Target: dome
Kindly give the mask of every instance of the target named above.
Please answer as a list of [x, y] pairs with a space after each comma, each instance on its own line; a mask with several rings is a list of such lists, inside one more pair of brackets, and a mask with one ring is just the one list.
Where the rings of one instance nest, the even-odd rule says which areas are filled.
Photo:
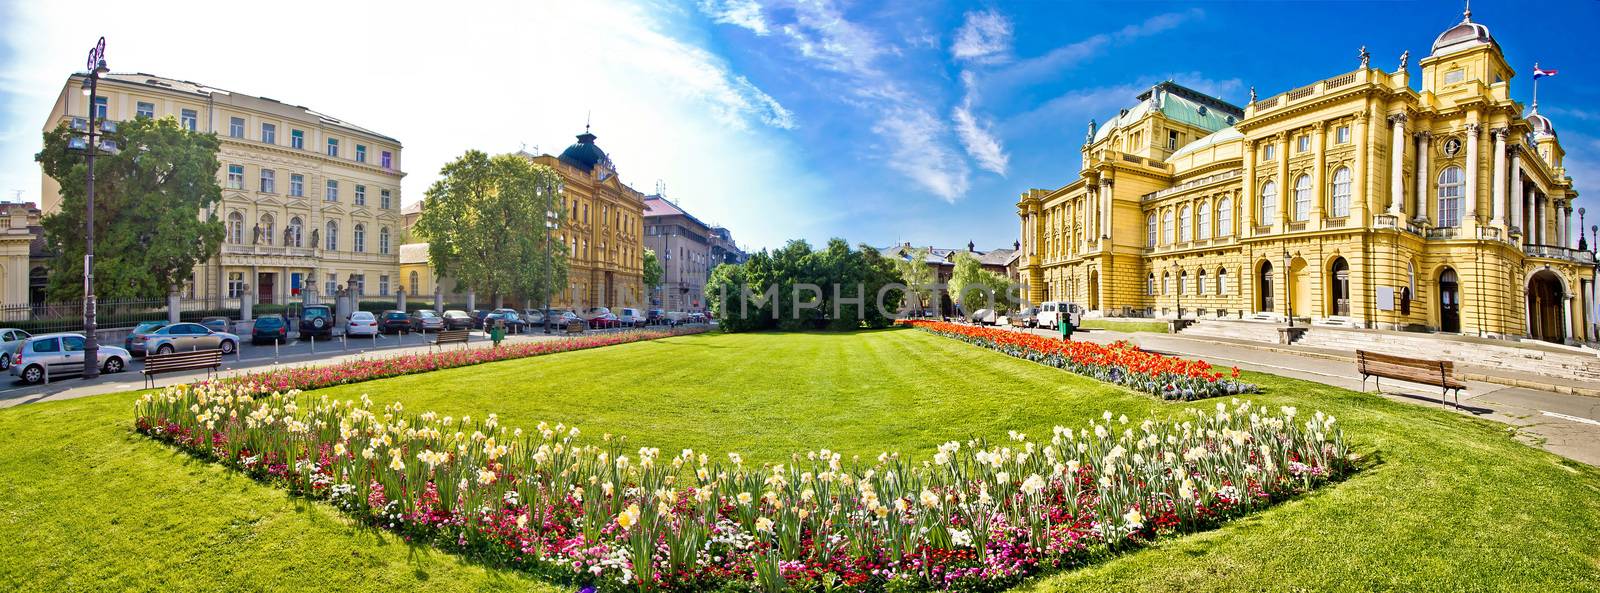
[[1536, 137], [1556, 136], [1556, 131], [1551, 121], [1543, 115], [1539, 114], [1536, 106], [1526, 119]]
[[1470, 21], [1470, 10], [1464, 13], [1464, 17], [1462, 22], [1440, 34], [1432, 46], [1432, 55], [1440, 55], [1468, 48], [1495, 43], [1486, 26]]
[[586, 129], [584, 133], [577, 136], [578, 142], [570, 146], [562, 152], [558, 159], [585, 171], [590, 171], [597, 165], [603, 165], [609, 168], [612, 167], [610, 159], [594, 142], [597, 137]]

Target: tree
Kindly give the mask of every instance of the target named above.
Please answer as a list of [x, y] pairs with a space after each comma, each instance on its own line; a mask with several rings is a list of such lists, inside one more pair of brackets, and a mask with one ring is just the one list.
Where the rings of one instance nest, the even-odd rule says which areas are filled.
[[567, 284], [568, 263], [566, 246], [560, 241], [547, 241], [546, 211], [563, 215], [559, 176], [551, 169], [515, 155], [490, 156], [482, 151], [470, 150], [441, 169], [441, 178], [426, 191], [421, 214], [416, 223], [417, 234], [428, 239], [430, 261], [439, 275], [453, 277], [464, 286], [493, 297], [497, 308], [507, 296], [541, 300]]
[[893, 262], [863, 244], [853, 251], [842, 238], [829, 240], [826, 249], [816, 251], [804, 240], [791, 241], [779, 250], [757, 252], [744, 264], [724, 264], [713, 269], [705, 291], [706, 298], [722, 329], [731, 332], [767, 329], [800, 330], [824, 327], [841, 330], [888, 327], [903, 295], [896, 291], [886, 292], [882, 308], [877, 303], [880, 291], [897, 280]]
[[1011, 283], [1005, 276], [983, 269], [979, 260], [968, 252], [958, 252], [955, 257], [955, 267], [948, 283], [948, 290], [953, 300], [969, 314], [981, 308], [991, 308], [1003, 313], [1011, 309]]
[[647, 248], [643, 252], [642, 273], [643, 286], [647, 294], [652, 294], [661, 285], [664, 274], [663, 266], [654, 250]]
[[[105, 137], [123, 148], [119, 153], [97, 155], [95, 166], [95, 293], [102, 299], [160, 298], [192, 277], [195, 267], [216, 255], [226, 231], [215, 210], [222, 197], [217, 179], [219, 142], [214, 134], [189, 132], [171, 118], [153, 119], [140, 117], [123, 123]], [[60, 184], [61, 209], [42, 218], [46, 241], [54, 253], [48, 290], [50, 299], [65, 300], [81, 297], [85, 246], [87, 160], [68, 148], [68, 140], [77, 135], [62, 125], [44, 134], [44, 147], [35, 157], [44, 172]]]
[[931, 302], [932, 296], [931, 289], [927, 287], [934, 282], [934, 270], [927, 265], [926, 260], [930, 253], [929, 248], [919, 248], [900, 258], [893, 259], [893, 264], [901, 282], [908, 287], [907, 300], [911, 301], [910, 307], [919, 311]]

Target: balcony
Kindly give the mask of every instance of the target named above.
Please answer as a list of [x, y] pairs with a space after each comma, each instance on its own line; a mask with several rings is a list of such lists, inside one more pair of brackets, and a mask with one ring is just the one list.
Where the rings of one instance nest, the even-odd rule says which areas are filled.
[[1181, 184], [1144, 195], [1141, 201], [1148, 201], [1157, 200], [1169, 195], [1197, 187], [1236, 178], [1242, 175], [1242, 170], [1235, 169], [1189, 181]]
[[1595, 264], [1595, 256], [1593, 252], [1551, 245], [1524, 245], [1524, 252], [1527, 257], [1532, 257], [1562, 260], [1591, 266]]

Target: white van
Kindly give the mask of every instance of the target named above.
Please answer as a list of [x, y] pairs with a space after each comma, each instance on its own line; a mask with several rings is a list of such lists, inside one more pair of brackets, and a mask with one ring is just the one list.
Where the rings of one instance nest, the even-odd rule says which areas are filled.
[[1081, 326], [1084, 309], [1075, 303], [1060, 301], [1050, 301], [1039, 304], [1036, 319], [1037, 327], [1054, 330], [1059, 327], [1059, 323], [1062, 315], [1066, 315], [1068, 320], [1075, 329]]

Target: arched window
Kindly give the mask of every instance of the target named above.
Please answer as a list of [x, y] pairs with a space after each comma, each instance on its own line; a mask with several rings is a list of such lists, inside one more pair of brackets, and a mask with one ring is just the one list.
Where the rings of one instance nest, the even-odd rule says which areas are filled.
[[336, 221], [328, 220], [325, 226], [325, 249], [331, 251], [336, 251], [338, 248], [338, 226]]
[[1294, 220], [1299, 221], [1303, 221], [1308, 218], [1312, 199], [1311, 195], [1312, 191], [1312, 181], [1308, 175], [1301, 175], [1295, 180], [1294, 195]]
[[1275, 181], [1269, 180], [1263, 184], [1259, 200], [1258, 218], [1257, 223], [1263, 225], [1272, 224], [1275, 220], [1277, 216], [1278, 192]]
[[1208, 239], [1212, 237], [1211, 228], [1211, 215], [1210, 211], [1211, 203], [1207, 201], [1203, 201], [1197, 208], [1197, 220], [1198, 228], [1195, 236], [1200, 239]]
[[1192, 211], [1190, 207], [1186, 205], [1181, 208], [1179, 218], [1179, 229], [1178, 231], [1179, 241], [1184, 243], [1191, 242], [1193, 238], [1192, 221]]
[[1188, 275], [1186, 270], [1181, 270], [1177, 277], [1177, 295], [1184, 295], [1186, 292], [1186, 286], [1188, 282]]
[[1223, 237], [1231, 236], [1233, 232], [1233, 212], [1230, 198], [1223, 198], [1218, 202], [1217, 211], [1217, 237]]
[[227, 242], [235, 244], [242, 244], [244, 219], [242, 214], [238, 212], [233, 212], [228, 215], [227, 230]]
[[1346, 167], [1340, 167], [1334, 172], [1331, 205], [1330, 203], [1331, 216], [1338, 217], [1348, 216], [1351, 202], [1352, 182], [1352, 175], [1350, 169]]
[[1147, 241], [1148, 247], [1153, 248], [1157, 246], [1157, 222], [1155, 213], [1147, 214]]
[[1161, 287], [1162, 294], [1170, 294], [1172, 291], [1171, 280], [1171, 276], [1169, 272], [1163, 272]]
[[409, 292], [414, 295], [419, 292], [419, 273], [414, 270], [409, 273]]
[[1163, 212], [1162, 225], [1162, 243], [1166, 245], [1172, 245], [1174, 237], [1174, 214], [1170, 209]]
[[286, 239], [286, 246], [303, 247], [303, 223], [301, 218], [293, 216], [289, 222], [288, 231], [288, 236]]
[[275, 230], [275, 218], [269, 213], [263, 213], [260, 218], [259, 225], [261, 229], [261, 239], [265, 244], [270, 245], [274, 244]]
[[355, 252], [365, 252], [365, 228], [364, 224], [358, 223], [353, 227], [353, 247]]
[[1195, 290], [1196, 294], [1202, 295], [1206, 294], [1206, 270], [1203, 268], [1198, 270], [1195, 285], [1196, 289]]
[[1230, 294], [1228, 283], [1228, 277], [1226, 268], [1219, 268], [1216, 281], [1217, 290], [1217, 294], [1222, 295]]
[[1444, 169], [1440, 174], [1438, 181], [1438, 227], [1458, 227], [1461, 222], [1461, 206], [1465, 181], [1460, 167], [1451, 166]]
[[380, 227], [379, 240], [380, 253], [386, 255], [390, 253], [390, 233], [388, 227]]
[[1153, 272], [1148, 275], [1147, 279], [1146, 294], [1152, 296], [1156, 294], [1156, 280]]

